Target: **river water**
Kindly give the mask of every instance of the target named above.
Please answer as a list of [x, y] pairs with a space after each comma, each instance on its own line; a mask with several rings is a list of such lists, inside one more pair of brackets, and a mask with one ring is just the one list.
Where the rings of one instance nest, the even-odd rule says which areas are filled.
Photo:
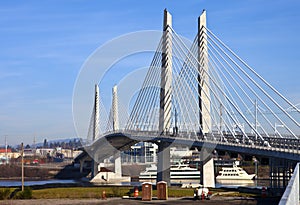
[[[246, 187], [257, 188], [268, 187], [269, 185], [269, 180], [249, 180], [245, 181], [233, 180], [228, 180], [224, 181], [217, 181], [216, 184], [216, 188], [225, 187], [231, 188]], [[77, 184], [81, 183], [81, 181], [73, 180], [57, 180], [53, 179], [55, 180], [51, 180], [31, 181], [25, 181], [24, 184], [26, 186], [42, 185], [57, 184]], [[11, 180], [0, 180], [0, 187], [16, 187], [21, 186], [21, 181]], [[142, 182], [125, 182], [121, 184], [118, 185], [123, 185], [138, 186], [142, 184]]]
[[[50, 180], [32, 181], [24, 181], [24, 185], [27, 186], [41, 185], [52, 184], [75, 184], [79, 182], [75, 180], [57, 180], [53, 179], [55, 180]], [[17, 187], [22, 185], [21, 181], [11, 180], [0, 180], [0, 187]]]

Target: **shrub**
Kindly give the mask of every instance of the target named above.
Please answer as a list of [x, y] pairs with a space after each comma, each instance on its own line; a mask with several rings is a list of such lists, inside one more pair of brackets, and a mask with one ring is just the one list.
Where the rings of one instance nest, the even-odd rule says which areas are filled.
[[111, 188], [112, 192], [112, 196], [115, 197], [120, 197], [121, 196], [121, 192], [119, 187], [113, 187]]
[[11, 192], [9, 188], [2, 188], [4, 189], [0, 189], [0, 200], [5, 200], [9, 198]]
[[16, 199], [32, 199], [32, 189], [30, 187], [26, 187], [25, 186], [24, 191], [22, 191], [18, 192], [15, 196]]

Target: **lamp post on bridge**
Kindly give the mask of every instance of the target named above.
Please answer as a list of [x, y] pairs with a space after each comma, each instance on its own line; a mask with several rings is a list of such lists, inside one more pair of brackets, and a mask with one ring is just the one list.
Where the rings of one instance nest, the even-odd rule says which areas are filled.
[[277, 129], [277, 127], [285, 128], [283, 127], [286, 127], [282, 124], [277, 124], [275, 121], [274, 131], [275, 137], [277, 133], [278, 134], [280, 135], [280, 134]]

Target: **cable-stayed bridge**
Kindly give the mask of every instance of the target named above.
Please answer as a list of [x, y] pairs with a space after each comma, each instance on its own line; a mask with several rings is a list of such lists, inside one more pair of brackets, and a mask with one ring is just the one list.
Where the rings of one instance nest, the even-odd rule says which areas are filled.
[[[294, 105], [273, 87], [214, 34], [206, 25], [206, 14], [204, 10], [198, 21], [198, 32], [190, 46], [172, 29], [172, 16], [165, 9], [164, 18], [163, 33], [141, 88], [130, 111], [122, 110], [118, 100], [117, 87], [113, 88], [112, 108], [108, 116], [102, 115], [102, 106], [98, 86], [96, 85], [94, 109], [92, 113], [85, 151], [94, 159], [96, 164], [113, 155], [120, 164], [119, 152], [130, 148], [130, 146], [140, 141], [149, 141], [158, 144], [158, 170], [157, 181], [163, 180], [170, 183], [170, 146], [179, 144], [194, 147], [198, 147], [201, 151], [200, 157], [203, 161], [202, 182], [206, 186], [214, 186], [213, 165], [211, 154], [214, 150], [222, 150], [270, 158], [270, 177], [277, 178], [284, 178], [283, 186], [286, 186], [296, 162], [300, 160], [300, 128], [299, 124], [300, 114], [299, 105]], [[121, 172], [120, 168], [116, 167], [116, 172]]]

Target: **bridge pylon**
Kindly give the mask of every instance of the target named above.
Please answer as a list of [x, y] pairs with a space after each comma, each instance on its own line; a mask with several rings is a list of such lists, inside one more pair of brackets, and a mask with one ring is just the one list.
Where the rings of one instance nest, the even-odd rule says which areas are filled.
[[[117, 85], [115, 85], [112, 90], [112, 95], [113, 97], [112, 102], [112, 106], [113, 124], [113, 131], [115, 131], [119, 130], [119, 126], [118, 109], [118, 98], [117, 89]], [[120, 151], [117, 151], [114, 157], [115, 159], [114, 170], [117, 178], [121, 178], [122, 177], [122, 173], [121, 160]]]
[[[159, 124], [159, 132], [162, 134], [168, 134], [171, 124], [172, 97], [172, 16], [165, 8], [164, 13], [163, 28], [162, 57], [161, 78], [160, 101]], [[169, 186], [170, 184], [170, 148], [168, 143], [158, 142], [158, 151], [157, 182], [162, 181], [166, 181]]]
[[200, 131], [202, 134], [209, 133], [211, 130], [211, 125], [210, 100], [211, 102], [210, 95], [209, 81], [208, 70], [208, 52], [207, 41], [206, 18], [206, 12], [204, 9], [202, 13], [198, 18], [198, 36], [197, 40], [198, 44], [198, 57], [197, 55], [198, 61], [198, 87], [199, 109], [199, 123], [201, 127]]
[[[96, 83], [95, 88], [94, 106], [94, 108], [93, 113], [94, 111], [94, 120], [93, 124], [94, 124], [93, 128], [93, 132], [92, 141], [95, 141], [99, 136], [99, 131], [100, 133], [99, 127], [100, 113], [99, 92], [99, 87]], [[97, 161], [95, 161], [96, 157], [95, 155], [92, 160], [92, 164], [91, 177], [93, 178], [98, 172], [98, 165], [99, 165]]]
[[[207, 133], [211, 132], [211, 114], [210, 110], [211, 106], [210, 103], [211, 101], [210, 96], [209, 79], [208, 72], [209, 74], [208, 65], [208, 55], [206, 21], [206, 12], [204, 9], [202, 13], [198, 18], [198, 36], [197, 40], [198, 46], [198, 57], [197, 55], [198, 61], [198, 87], [199, 109], [199, 123], [201, 127], [199, 132], [204, 135]], [[202, 161], [201, 174], [201, 182], [203, 186], [208, 187], [215, 187], [214, 170], [214, 165], [213, 158], [208, 154], [214, 150], [210, 150], [203, 156], [199, 156]], [[204, 152], [208, 151], [202, 148], [202, 153], [206, 153]]]

